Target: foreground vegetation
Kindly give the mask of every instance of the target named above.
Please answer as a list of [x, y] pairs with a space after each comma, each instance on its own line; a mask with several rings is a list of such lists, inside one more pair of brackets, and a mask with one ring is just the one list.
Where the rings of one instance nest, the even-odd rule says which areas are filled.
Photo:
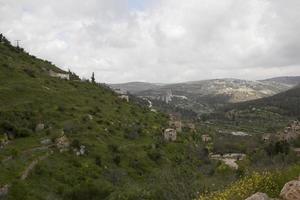
[[244, 177], [240, 180], [234, 183], [224, 190], [201, 196], [200, 196], [199, 200], [243, 200], [257, 192], [262, 192], [268, 194], [268, 196], [275, 198], [279, 196], [281, 190], [286, 183], [291, 180], [298, 178], [300, 171], [300, 166], [294, 166], [284, 170], [277, 171], [271, 172], [256, 172]]

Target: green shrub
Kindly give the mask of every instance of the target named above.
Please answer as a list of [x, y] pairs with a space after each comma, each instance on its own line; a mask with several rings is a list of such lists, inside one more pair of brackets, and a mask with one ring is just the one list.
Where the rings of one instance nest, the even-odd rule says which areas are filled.
[[102, 200], [108, 197], [112, 191], [112, 189], [109, 185], [108, 183], [97, 184], [97, 185], [94, 183], [82, 183], [82, 184], [75, 186], [71, 191], [67, 192], [64, 196], [64, 200]]
[[28, 193], [28, 189], [25, 183], [21, 181], [16, 181], [12, 183], [10, 189], [9, 187], [8, 200], [30, 200], [30, 197]]
[[25, 128], [20, 128], [22, 129], [19, 129], [16, 136], [19, 137], [26, 137], [30, 136], [31, 132], [29, 129]]

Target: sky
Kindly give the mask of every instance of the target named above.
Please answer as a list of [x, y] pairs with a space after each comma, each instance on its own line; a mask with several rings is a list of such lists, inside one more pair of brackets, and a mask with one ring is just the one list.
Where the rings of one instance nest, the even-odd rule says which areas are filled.
[[254, 80], [278, 76], [291, 76], [300, 75], [300, 0], [184, 0], [50, 0], [0, 0], [0, 30], [7, 38], [13, 42], [18, 39], [22, 47], [32, 54], [48, 60], [64, 69], [70, 69], [82, 77], [89, 78], [94, 71], [97, 82], [114, 83], [137, 81], [160, 83], [169, 83], [219, 78], [236, 78]]

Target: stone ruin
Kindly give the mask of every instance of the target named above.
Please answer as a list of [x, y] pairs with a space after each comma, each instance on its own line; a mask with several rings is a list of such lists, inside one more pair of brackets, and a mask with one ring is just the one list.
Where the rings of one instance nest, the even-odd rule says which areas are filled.
[[279, 140], [286, 141], [288, 142], [296, 139], [299, 137], [300, 137], [300, 122], [298, 121], [293, 121], [290, 125], [283, 130], [283, 132], [281, 132], [278, 134]]
[[169, 128], [167, 129], [165, 129], [163, 133], [164, 139], [167, 141], [176, 141], [177, 137], [177, 133], [175, 129]]
[[49, 71], [49, 76], [63, 79], [70, 80], [70, 75], [67, 73], [61, 73], [55, 72], [52, 70]]
[[56, 147], [58, 148], [60, 152], [68, 151], [70, 146], [70, 142], [68, 138], [64, 135], [62, 135], [62, 136], [56, 139], [55, 142]]

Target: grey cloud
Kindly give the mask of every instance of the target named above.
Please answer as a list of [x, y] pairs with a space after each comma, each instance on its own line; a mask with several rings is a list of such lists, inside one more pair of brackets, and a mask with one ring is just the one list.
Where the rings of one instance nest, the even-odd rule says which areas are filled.
[[[50, 60], [66, 69], [70, 68], [81, 76], [88, 77], [94, 71], [99, 82], [149, 81], [154, 82], [172, 82], [227, 77], [258, 79], [271, 76], [300, 74], [300, 40], [299, 36], [300, 30], [300, 2], [296, 0], [285, 1], [281, 0], [223, 0], [145, 0], [144, 5], [134, 6], [132, 1], [122, 0], [54, 0], [50, 1], [42, 0], [0, 0], [0, 31], [7, 35], [10, 40], [21, 39], [22, 45], [32, 53]], [[144, 7], [140, 11], [137, 7]]]

